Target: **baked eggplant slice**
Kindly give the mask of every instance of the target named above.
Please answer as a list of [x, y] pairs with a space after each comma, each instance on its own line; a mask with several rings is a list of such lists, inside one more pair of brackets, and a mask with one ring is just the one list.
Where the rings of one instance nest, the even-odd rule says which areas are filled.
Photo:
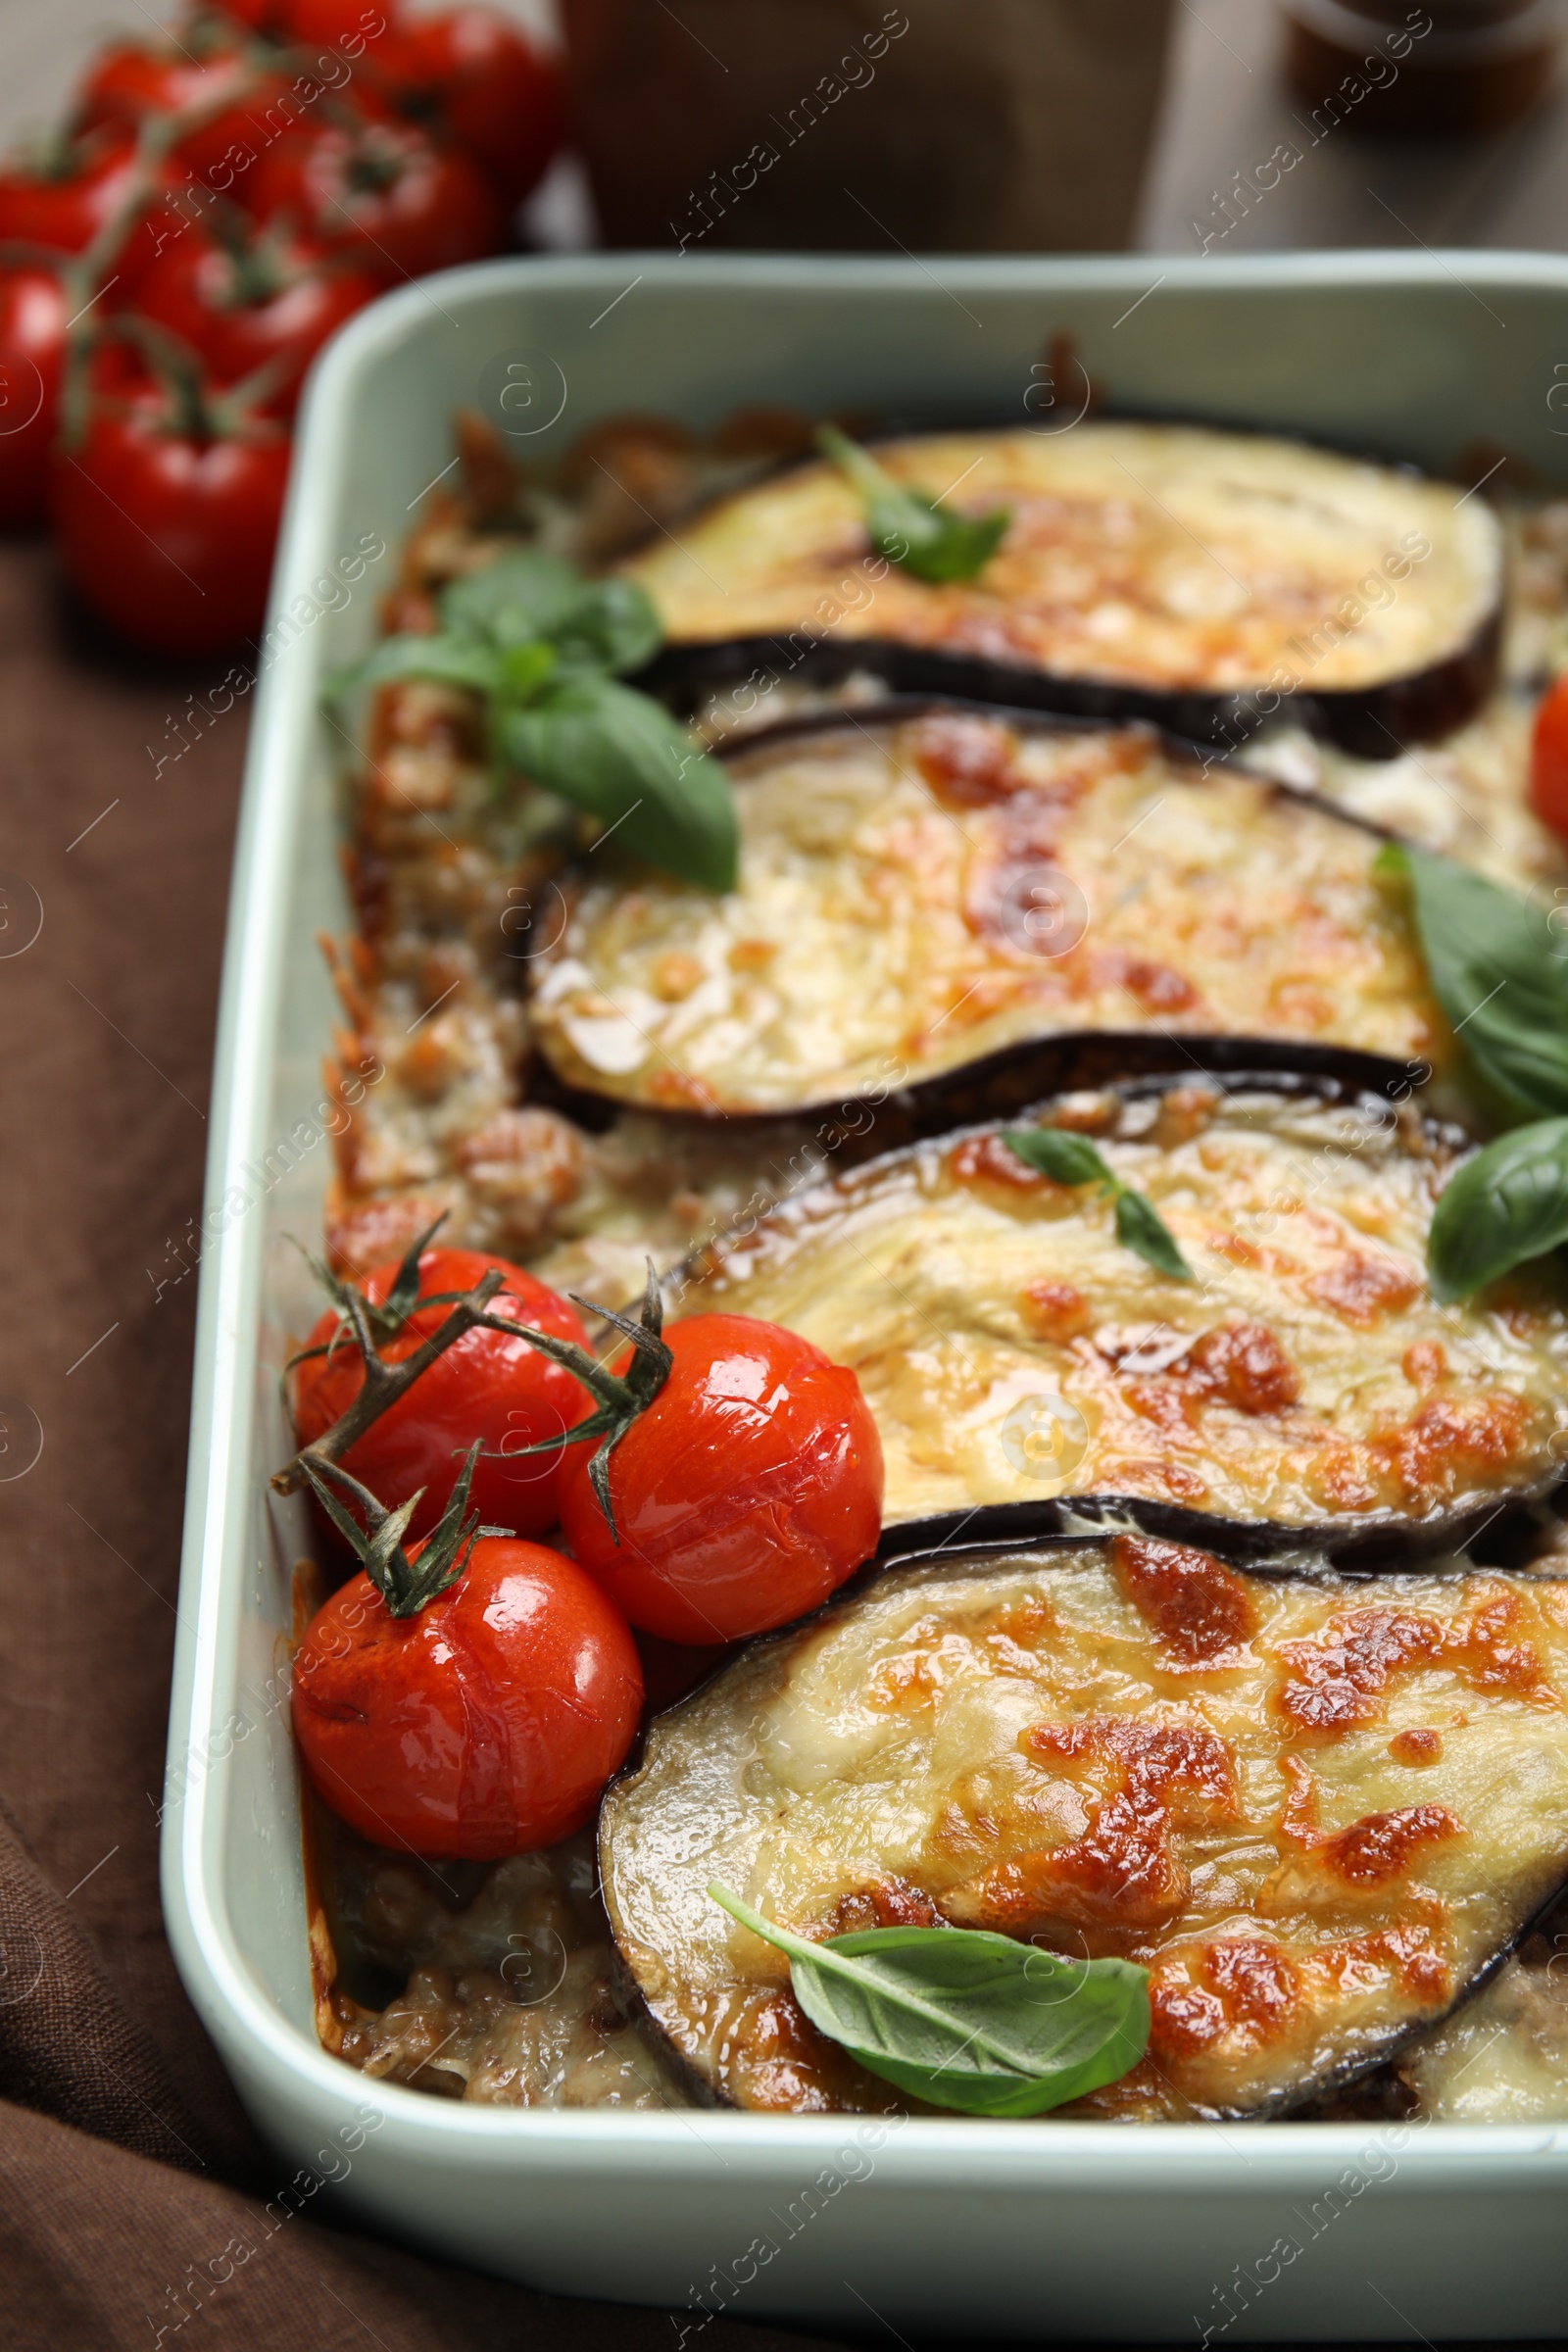
[[1127, 1534], [893, 1568], [800, 1628], [760, 1642], [650, 1727], [642, 1763], [609, 1790], [600, 1819], [600, 1874], [616, 1945], [657, 2025], [710, 2097], [762, 2110], [893, 2109], [899, 2096], [815, 2034], [795, 2004], [781, 1955], [734, 1924], [704, 1891], [711, 1881], [808, 1938], [905, 1923], [985, 1927], [1077, 1957], [1119, 1955], [1152, 1970], [1152, 2039], [1136, 2071], [1061, 2113], [1162, 2120], [1281, 2113], [1371, 2069], [1485, 1981], [1568, 1875], [1568, 1585], [1557, 1579], [1450, 1572], [1379, 1581], [1242, 1574], [1206, 1552]]
[[1089, 728], [949, 708], [897, 707], [788, 730], [730, 758], [743, 837], [739, 887], [717, 900], [650, 871], [597, 856], [555, 937], [532, 959], [534, 1032], [547, 1061], [567, 1086], [623, 1102], [709, 1115], [787, 1112], [941, 1085], [991, 1057], [1097, 1036], [1116, 1038], [1128, 1068], [1142, 1048], [1191, 1063], [1215, 1046], [1250, 1041], [1244, 1066], [1280, 1063], [1350, 1050], [1398, 1066], [1442, 1061], [1448, 1040], [1403, 914], [1372, 870], [1384, 837], [1324, 806], [1247, 772], [1211, 767], [1142, 727]]
[[1151, 1201], [1194, 1275], [1178, 1280], [1124, 1245], [1104, 1187], [1054, 1182], [1024, 1162], [996, 1124], [918, 1143], [794, 1194], [689, 1263], [678, 1311], [720, 1309], [784, 1323], [856, 1371], [878, 1423], [886, 1461], [885, 1541], [906, 1550], [964, 1531], [965, 1541], [1072, 1527], [1087, 1512], [1114, 1507], [1151, 1529], [1262, 1553], [1306, 1542], [1359, 1566], [1468, 1542], [1486, 1521], [1494, 1540], [1560, 1476], [1568, 1430], [1568, 1288], [1555, 1259], [1541, 1261], [1464, 1305], [1438, 1305], [1427, 1289], [1424, 1249], [1435, 1199], [1467, 1147], [1458, 1134], [1347, 1090], [1338, 1101], [1281, 1079], [1248, 1084], [1143, 1084], [1059, 1099], [1039, 1119], [1094, 1140], [1110, 1174]]
[[1496, 679], [1504, 568], [1500, 524], [1486, 505], [1411, 473], [1278, 438], [1135, 421], [1099, 421], [1064, 432], [976, 431], [890, 441], [874, 453], [889, 474], [965, 514], [1011, 513], [1001, 546], [974, 579], [934, 586], [871, 552], [858, 491], [835, 464], [811, 464], [728, 499], [629, 564], [662, 618], [667, 645], [649, 680], [691, 693], [751, 675], [828, 682], [861, 668], [903, 691], [932, 691], [1104, 717], [1141, 717], [1196, 739], [1237, 742], [1289, 696], [1298, 720], [1363, 758], [1382, 759], [1463, 724]]

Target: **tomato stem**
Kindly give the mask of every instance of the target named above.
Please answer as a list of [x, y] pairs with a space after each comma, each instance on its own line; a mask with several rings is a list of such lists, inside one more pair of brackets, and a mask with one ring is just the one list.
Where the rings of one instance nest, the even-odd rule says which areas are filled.
[[331, 1428], [273, 1474], [270, 1483], [276, 1493], [291, 1494], [312, 1482], [312, 1469], [335, 1463], [379, 1417], [404, 1396], [434, 1361], [468, 1331], [482, 1326], [514, 1337], [535, 1337], [514, 1321], [488, 1315], [485, 1308], [506, 1282], [502, 1269], [490, 1268], [473, 1290], [457, 1299], [443, 1324], [409, 1356], [391, 1365], [378, 1354], [368, 1299], [353, 1285], [343, 1284], [337, 1296], [363, 1359], [364, 1381], [352, 1403]]
[[[402, 1537], [425, 1491], [423, 1487], [390, 1512], [368, 1488], [334, 1462], [303, 1463], [305, 1476], [325, 1512], [350, 1545], [393, 1617], [412, 1617], [454, 1584], [465, 1571], [475, 1543], [482, 1537], [510, 1535], [511, 1530], [481, 1526], [478, 1512], [466, 1513], [474, 1465], [481, 1449], [477, 1441], [468, 1452], [441, 1519], [420, 1550], [416, 1563], [403, 1549]], [[327, 1480], [349, 1493], [365, 1515], [363, 1529], [332, 1492]]]
[[[595, 1399], [597, 1409], [565, 1434], [573, 1445], [597, 1436], [603, 1440], [587, 1466], [587, 1474], [617, 1548], [619, 1541], [609, 1485], [609, 1458], [615, 1445], [662, 1390], [673, 1364], [672, 1352], [662, 1338], [662, 1306], [657, 1270], [649, 1258], [643, 1310], [639, 1322], [574, 1294], [566, 1294], [578, 1308], [612, 1325], [631, 1342], [635, 1354], [624, 1375], [615, 1375], [579, 1346], [528, 1328], [518, 1335], [573, 1375]], [[490, 1458], [515, 1459], [560, 1447], [564, 1441], [560, 1436]]]

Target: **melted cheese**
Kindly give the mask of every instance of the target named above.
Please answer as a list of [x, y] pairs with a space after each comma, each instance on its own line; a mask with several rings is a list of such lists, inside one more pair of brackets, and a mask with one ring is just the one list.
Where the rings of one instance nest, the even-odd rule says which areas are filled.
[[651, 1729], [644, 1767], [608, 1796], [600, 1838], [606, 1896], [623, 1956], [677, 2052], [722, 2096], [757, 2108], [889, 2107], [898, 2101], [808, 2027], [791, 1997], [783, 1957], [730, 1922], [703, 1891], [710, 1879], [809, 1936], [920, 1919], [1001, 1930], [1078, 1957], [1119, 1953], [1152, 1969], [1152, 2034], [1147, 2062], [1076, 2111], [1151, 2118], [1267, 2111], [1375, 2063], [1401, 2035], [1446, 2011], [1568, 1872], [1568, 1589], [1561, 1581], [1446, 1574], [1359, 1582], [1243, 1578], [1204, 1553], [1126, 1536], [1111, 1542], [893, 1571], [803, 1632], [761, 1644]]
[[655, 874], [609, 868], [584, 887], [559, 943], [536, 963], [532, 1011], [540, 1046], [564, 1077], [601, 1094], [669, 1108], [779, 1110], [890, 1089], [949, 1070], [1022, 1039], [1090, 1031], [1277, 1037], [1362, 1049], [1404, 1060], [1432, 1059], [1446, 1036], [1401, 916], [1373, 879], [1376, 837], [1252, 777], [1178, 764], [1139, 728], [1022, 734], [987, 718], [941, 713], [893, 729], [854, 726], [754, 752], [735, 763], [742, 837], [739, 888], [717, 900]]
[[730, 500], [629, 564], [678, 644], [759, 636], [888, 640], [1142, 689], [1228, 692], [1262, 686], [1279, 667], [1320, 691], [1341, 691], [1419, 672], [1464, 650], [1497, 608], [1503, 568], [1498, 523], [1482, 500], [1456, 506], [1451, 488], [1281, 439], [1135, 423], [1086, 423], [1063, 435], [1011, 432], [950, 434], [880, 445], [875, 455], [894, 477], [971, 514], [1007, 507], [1012, 520], [997, 554], [974, 581], [934, 587], [868, 555], [859, 495], [836, 466], [811, 465]]
[[1111, 1140], [1114, 1098], [1070, 1099], [1073, 1125], [1101, 1123], [1107, 1164], [1153, 1202], [1197, 1275], [1191, 1284], [1161, 1274], [1116, 1241], [1111, 1204], [1092, 1188], [1058, 1186], [1032, 1172], [990, 1131], [916, 1147], [796, 1197], [708, 1260], [709, 1277], [682, 1298], [683, 1312], [712, 1307], [786, 1323], [857, 1372], [883, 1438], [889, 1523], [1066, 1494], [1147, 1496], [1234, 1520], [1297, 1526], [1438, 1517], [1553, 1476], [1568, 1428], [1568, 1301], [1548, 1277], [1493, 1301], [1439, 1307], [1427, 1292], [1423, 1257], [1435, 1194], [1452, 1162], [1404, 1129], [1356, 1112], [1184, 1090], [1166, 1096], [1162, 1112], [1135, 1103], [1119, 1113], [1121, 1130], [1146, 1122], [1146, 1140]]
[[1416, 2039], [1400, 2058], [1397, 2074], [1415, 2094], [1424, 2118], [1461, 2123], [1526, 2123], [1562, 2120], [1568, 2113], [1568, 1950], [1560, 1934], [1549, 1943], [1534, 1937], [1476, 1997], [1453, 2017]]

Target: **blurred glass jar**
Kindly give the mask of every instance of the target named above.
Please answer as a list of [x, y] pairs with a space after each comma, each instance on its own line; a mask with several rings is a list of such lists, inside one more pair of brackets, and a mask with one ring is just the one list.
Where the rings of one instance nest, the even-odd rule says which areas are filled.
[[1524, 117], [1547, 94], [1556, 78], [1565, 30], [1564, 0], [1426, 0], [1414, 8], [1396, 0], [1284, 0], [1288, 39], [1286, 68], [1293, 87], [1313, 109], [1328, 109], [1362, 131], [1383, 135], [1463, 134], [1496, 131]]

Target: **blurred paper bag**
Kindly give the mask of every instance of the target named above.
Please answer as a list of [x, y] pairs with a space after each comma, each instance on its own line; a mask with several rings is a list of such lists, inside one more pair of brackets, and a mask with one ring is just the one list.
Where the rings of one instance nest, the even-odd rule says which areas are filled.
[[1113, 249], [1128, 242], [1160, 88], [1171, 0], [915, 0], [886, 8], [880, 0], [563, 0], [577, 134], [591, 176], [605, 242], [619, 246], [885, 251]]

